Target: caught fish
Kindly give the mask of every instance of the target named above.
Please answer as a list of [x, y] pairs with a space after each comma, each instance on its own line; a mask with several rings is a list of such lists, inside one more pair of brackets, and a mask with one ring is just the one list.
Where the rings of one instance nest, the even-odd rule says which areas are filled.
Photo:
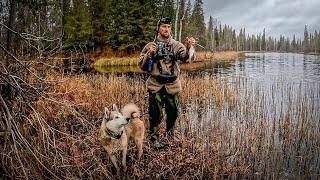
[[189, 57], [186, 62], [190, 63], [194, 61], [195, 59], [195, 49], [192, 45], [189, 50]]

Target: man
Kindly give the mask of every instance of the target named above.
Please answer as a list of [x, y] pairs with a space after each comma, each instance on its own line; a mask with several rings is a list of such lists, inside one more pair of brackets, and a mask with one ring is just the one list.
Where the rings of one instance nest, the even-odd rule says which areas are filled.
[[174, 126], [178, 116], [179, 94], [181, 90], [181, 83], [179, 78], [180, 70], [177, 61], [179, 60], [185, 63], [189, 58], [189, 50], [195, 42], [195, 38], [187, 38], [185, 47], [182, 43], [175, 40], [171, 37], [171, 19], [166, 17], [161, 19], [158, 23], [158, 35], [155, 41], [147, 44], [141, 52], [139, 64], [142, 69], [149, 72], [150, 76], [146, 82], [149, 95], [149, 118], [150, 128], [149, 137], [152, 144], [156, 147], [161, 146], [159, 143], [160, 125], [163, 114], [162, 110], [164, 107], [167, 117], [166, 128], [168, 139], [174, 140]]

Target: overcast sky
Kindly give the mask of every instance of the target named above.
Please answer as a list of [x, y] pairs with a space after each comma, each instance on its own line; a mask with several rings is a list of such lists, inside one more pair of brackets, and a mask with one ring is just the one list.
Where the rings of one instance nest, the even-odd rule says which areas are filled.
[[303, 37], [304, 25], [308, 26], [309, 31], [314, 32], [315, 28], [319, 33], [320, 27], [320, 0], [203, 0], [203, 5], [206, 23], [207, 23], [210, 15], [220, 21], [222, 25], [226, 24], [232, 26], [238, 33], [241, 27], [245, 27], [247, 33], [256, 34], [262, 33], [264, 27], [266, 30], [266, 36], [270, 35], [279, 38], [280, 34], [288, 36], [292, 38], [294, 33], [298, 37]]

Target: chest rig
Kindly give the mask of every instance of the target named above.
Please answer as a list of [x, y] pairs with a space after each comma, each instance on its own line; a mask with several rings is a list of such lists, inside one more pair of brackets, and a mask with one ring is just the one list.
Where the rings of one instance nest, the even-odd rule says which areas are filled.
[[159, 70], [159, 74], [160, 73], [156, 78], [159, 83], [170, 83], [176, 80], [177, 78], [177, 73], [175, 69], [176, 63], [176, 58], [173, 52], [173, 46], [162, 42], [158, 42], [157, 45], [157, 50], [155, 58], [156, 60], [157, 66]]

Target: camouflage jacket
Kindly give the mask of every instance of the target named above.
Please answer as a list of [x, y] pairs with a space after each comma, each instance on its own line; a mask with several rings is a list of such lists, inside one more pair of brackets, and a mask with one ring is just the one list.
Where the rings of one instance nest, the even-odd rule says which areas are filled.
[[[175, 40], [171, 37], [167, 39], [161, 39], [159, 36], [157, 39], [157, 44], [162, 44], [161, 48], [162, 47], [167, 50], [164, 54], [159, 52], [159, 46], [157, 49], [157, 53], [151, 57], [151, 55], [148, 50], [152, 42], [148, 43], [143, 49], [140, 55], [139, 61], [139, 65], [142, 71], [147, 64], [148, 57], [153, 59], [153, 63], [151, 72], [149, 72], [150, 75], [147, 81], [147, 89], [152, 93], [156, 93], [164, 86], [169, 94], [175, 94], [181, 91], [181, 83], [179, 77], [180, 73], [180, 69], [177, 61], [186, 62], [189, 57], [189, 52], [187, 49], [182, 43]], [[176, 76], [175, 81], [164, 82], [159, 80], [159, 76]]]

